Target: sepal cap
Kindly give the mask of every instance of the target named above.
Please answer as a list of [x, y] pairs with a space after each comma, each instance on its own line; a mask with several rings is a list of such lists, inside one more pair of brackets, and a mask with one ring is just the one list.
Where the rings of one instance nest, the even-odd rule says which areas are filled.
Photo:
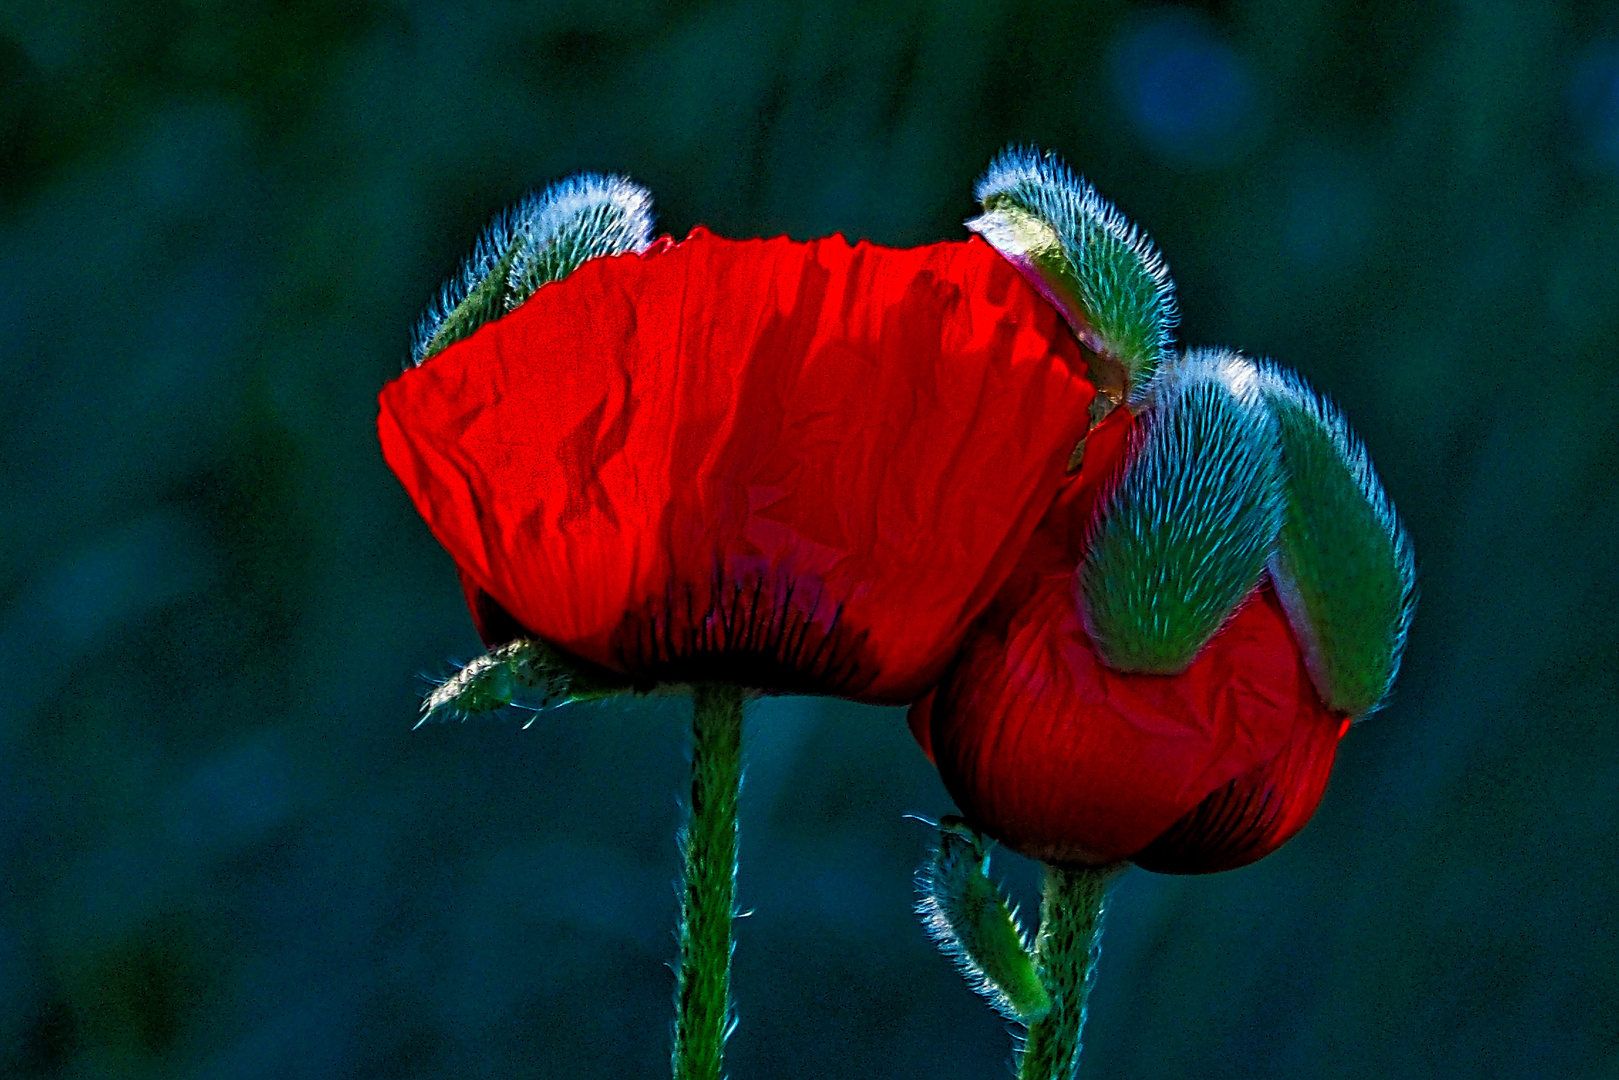
[[1051, 1008], [1052, 1001], [1035, 968], [1029, 944], [1013, 910], [987, 875], [989, 843], [960, 819], [948, 817], [939, 823], [939, 837], [928, 862], [916, 875], [920, 899], [916, 908], [927, 930], [942, 952], [951, 958], [979, 994], [1008, 1019], [1027, 1025], [1044, 1017]]
[[1292, 372], [1270, 364], [1261, 369], [1260, 388], [1276, 423], [1284, 468], [1285, 508], [1277, 544], [1268, 562], [1275, 588], [1301, 646], [1312, 679], [1327, 705], [1357, 718], [1376, 710], [1384, 701], [1398, 671], [1416, 599], [1415, 564], [1409, 539], [1362, 445], [1339, 410]]
[[1149, 391], [1125, 465], [1098, 506], [1073, 584], [1087, 631], [1108, 665], [1125, 672], [1172, 674], [1183, 671], [1254, 590], [1282, 521], [1282, 485], [1276, 426], [1259, 392], [1259, 370], [1251, 361], [1228, 349], [1193, 350], [1160, 372]]

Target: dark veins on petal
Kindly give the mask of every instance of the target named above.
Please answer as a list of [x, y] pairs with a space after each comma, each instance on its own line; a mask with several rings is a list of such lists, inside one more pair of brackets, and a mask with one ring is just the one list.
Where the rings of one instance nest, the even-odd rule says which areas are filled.
[[752, 573], [726, 580], [717, 573], [708, 597], [700, 596], [690, 586], [626, 617], [616, 633], [614, 646], [623, 666], [639, 686], [665, 682], [726, 681], [767, 692], [854, 695], [870, 685], [877, 671], [865, 657], [868, 633], [851, 630], [842, 618], [842, 606], [782, 574]]
[[[688, 586], [626, 617], [614, 634], [614, 649], [623, 671], [629, 675], [638, 691], [649, 690], [659, 683], [720, 681], [772, 693], [857, 694], [873, 682], [876, 668], [867, 657], [867, 632], [851, 630], [842, 617], [842, 608], [784, 575], [756, 573], [728, 581], [717, 578], [705, 597]], [[490, 650], [520, 637], [535, 637], [485, 591], [474, 589], [471, 604], [481, 638]]]
[[1265, 839], [1282, 804], [1271, 784], [1254, 785], [1252, 775], [1236, 779], [1214, 792], [1131, 860], [1153, 873], [1193, 873], [1212, 872], [1245, 864], [1247, 854]]

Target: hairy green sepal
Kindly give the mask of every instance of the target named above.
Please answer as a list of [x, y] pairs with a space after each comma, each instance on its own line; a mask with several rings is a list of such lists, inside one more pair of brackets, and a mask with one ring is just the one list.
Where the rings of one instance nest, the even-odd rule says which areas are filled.
[[644, 249], [650, 241], [651, 210], [602, 195], [598, 198], [582, 198], [564, 213], [554, 211], [555, 222], [537, 221], [533, 228], [533, 240], [517, 253], [512, 268], [509, 305], [515, 308], [543, 285], [567, 277], [588, 259]]
[[575, 701], [591, 700], [631, 690], [628, 679], [574, 657], [540, 640], [523, 638], [509, 642], [470, 662], [431, 691], [423, 700], [421, 724], [433, 720], [458, 719], [493, 712], [519, 702], [530, 708], [541, 709]]
[[1334, 408], [1314, 395], [1296, 376], [1272, 370], [1264, 381], [1266, 400], [1276, 420], [1284, 466], [1286, 500], [1279, 541], [1269, 563], [1273, 582], [1304, 652], [1307, 666], [1326, 705], [1358, 717], [1373, 711], [1385, 697], [1398, 670], [1414, 598], [1414, 567], [1405, 535], [1359, 441]]
[[951, 958], [979, 994], [1008, 1019], [1027, 1025], [1046, 1016], [1052, 1002], [1036, 971], [1030, 949], [1016, 915], [988, 876], [988, 844], [958, 819], [948, 818], [941, 822], [937, 845], [916, 879], [921, 897], [916, 908], [936, 945]]
[[1117, 670], [1170, 675], [1183, 670], [1254, 589], [1281, 524], [1281, 470], [1274, 423], [1257, 393], [1257, 371], [1252, 363], [1230, 351], [1206, 350], [1189, 354], [1161, 373], [1140, 421], [1131, 459], [1092, 521], [1085, 557], [1076, 571], [1076, 585], [1087, 630], [1106, 661]]
[[996, 157], [974, 190], [985, 212], [966, 223], [1006, 257], [1059, 309], [1081, 343], [1096, 354], [1090, 374], [1099, 391], [1114, 405], [1132, 400], [1168, 356], [1177, 315], [1172, 282], [1162, 258], [1148, 238], [1110, 203], [1054, 156], [1012, 147]]
[[413, 363], [421, 363], [520, 305], [544, 284], [563, 279], [590, 258], [644, 250], [650, 243], [653, 220], [650, 193], [623, 177], [582, 173], [568, 178], [526, 198], [496, 218], [484, 232], [458, 274], [451, 278], [419, 321], [412, 350]]
[[520, 236], [514, 236], [508, 245], [488, 267], [486, 272], [467, 291], [466, 296], [443, 316], [421, 347], [422, 360], [429, 358], [458, 341], [468, 337], [480, 327], [510, 310], [509, 282], [511, 266], [526, 241]]

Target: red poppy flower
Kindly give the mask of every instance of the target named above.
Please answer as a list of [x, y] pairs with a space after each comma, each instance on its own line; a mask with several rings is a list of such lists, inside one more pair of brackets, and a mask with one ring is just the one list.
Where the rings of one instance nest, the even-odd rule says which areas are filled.
[[381, 394], [380, 436], [387, 460], [462, 573], [472, 612], [487, 643], [531, 635], [642, 684], [715, 678], [770, 691], [827, 692], [879, 702], [909, 702], [935, 682], [969, 626], [1000, 589], [1060, 486], [1094, 394], [1081, 352], [1056, 313], [1010, 265], [978, 238], [902, 251], [842, 239], [727, 241], [698, 228], [683, 242], [591, 261], [387, 386]]
[[971, 633], [937, 689], [911, 709], [910, 726], [970, 821], [1014, 850], [1053, 863], [1099, 865], [1129, 859], [1150, 870], [1200, 873], [1246, 865], [1278, 847], [1304, 825], [1320, 800], [1348, 716], [1322, 704], [1284, 610], [1268, 584], [1261, 584], [1183, 671], [1173, 674], [1130, 673], [1108, 666], [1084, 624], [1074, 580], [1098, 499], [1129, 447], [1133, 416], [1121, 409], [1089, 435], [1081, 473], [1055, 503], [1006, 588]]

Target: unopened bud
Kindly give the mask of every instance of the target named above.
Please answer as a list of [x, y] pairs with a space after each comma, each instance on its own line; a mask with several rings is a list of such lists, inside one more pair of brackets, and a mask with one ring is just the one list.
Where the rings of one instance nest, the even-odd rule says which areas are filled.
[[1007, 1018], [1026, 1025], [1045, 1017], [1052, 1002], [1034, 967], [1030, 947], [1015, 913], [987, 875], [987, 843], [959, 819], [946, 818], [940, 825], [939, 839], [929, 861], [916, 876], [921, 897], [916, 908], [928, 932], [943, 953], [950, 957], [979, 994]]

